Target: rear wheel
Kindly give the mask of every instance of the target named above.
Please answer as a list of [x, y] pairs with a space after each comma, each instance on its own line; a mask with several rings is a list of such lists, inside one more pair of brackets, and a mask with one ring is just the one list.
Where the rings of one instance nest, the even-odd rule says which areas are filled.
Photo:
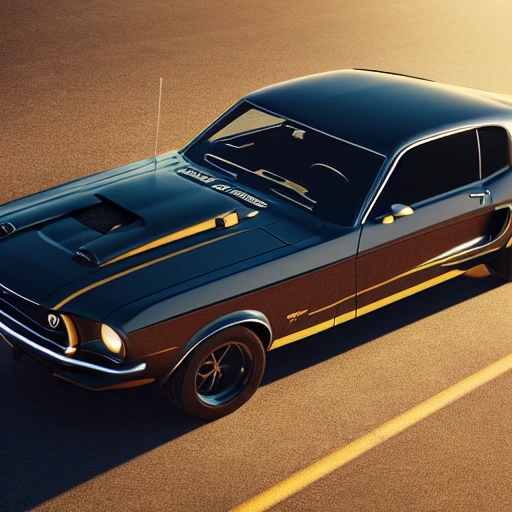
[[257, 390], [264, 372], [266, 356], [264, 347], [260, 340], [250, 329], [237, 326], [225, 330], [209, 338], [200, 344], [175, 371], [164, 385], [164, 390], [168, 396], [176, 405], [189, 414], [208, 420], [216, 419], [231, 413], [244, 404]]
[[507, 280], [508, 281], [512, 281], [512, 247], [509, 248], [501, 249], [497, 254], [495, 258], [486, 265], [489, 271], [494, 274]]

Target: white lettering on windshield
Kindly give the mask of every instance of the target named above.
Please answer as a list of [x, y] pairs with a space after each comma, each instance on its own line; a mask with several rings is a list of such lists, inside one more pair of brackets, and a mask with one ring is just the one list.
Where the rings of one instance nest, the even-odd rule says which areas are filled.
[[208, 184], [215, 181], [217, 179], [216, 178], [192, 169], [181, 169], [176, 172], [180, 174], [191, 177], [192, 178], [203, 183]]
[[232, 195], [255, 206], [262, 208], [265, 208], [269, 205], [265, 202], [241, 190], [237, 189], [226, 183], [215, 183], [217, 179], [207, 174], [202, 173], [193, 169], [188, 168], [186, 169], [180, 169], [176, 171], [179, 174], [187, 177], [195, 181], [209, 185], [210, 188], [226, 194]]

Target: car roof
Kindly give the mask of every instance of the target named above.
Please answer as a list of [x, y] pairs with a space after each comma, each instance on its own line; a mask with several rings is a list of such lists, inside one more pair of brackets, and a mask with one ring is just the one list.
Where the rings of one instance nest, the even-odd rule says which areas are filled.
[[436, 133], [458, 127], [471, 125], [494, 119], [512, 119], [512, 106], [496, 95], [462, 87], [450, 86], [412, 77], [375, 71], [353, 69], [317, 74], [284, 82], [264, 88], [247, 95], [244, 99], [269, 111], [386, 156], [391, 154], [411, 141]]

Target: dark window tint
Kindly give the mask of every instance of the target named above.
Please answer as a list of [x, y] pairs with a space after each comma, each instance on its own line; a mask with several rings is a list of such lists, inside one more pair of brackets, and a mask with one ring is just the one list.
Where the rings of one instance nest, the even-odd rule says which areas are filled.
[[509, 166], [510, 157], [509, 152], [509, 145], [507, 132], [503, 128], [497, 127], [486, 127], [478, 130], [481, 154], [482, 178], [485, 178], [506, 167]]
[[292, 121], [260, 111], [248, 103], [242, 102], [239, 106], [215, 123], [203, 136], [186, 150], [185, 156], [197, 164], [208, 167], [212, 172], [221, 171], [222, 181], [232, 181], [277, 196], [284, 201], [306, 208], [323, 220], [346, 226], [352, 225], [373, 185], [384, 160], [382, 156], [365, 149], [334, 138]]
[[380, 197], [373, 212], [375, 216], [388, 213], [392, 204], [399, 203], [411, 205], [430, 198], [475, 181], [479, 180], [479, 157], [476, 133], [474, 130], [441, 138], [418, 146], [406, 152], [399, 161]]

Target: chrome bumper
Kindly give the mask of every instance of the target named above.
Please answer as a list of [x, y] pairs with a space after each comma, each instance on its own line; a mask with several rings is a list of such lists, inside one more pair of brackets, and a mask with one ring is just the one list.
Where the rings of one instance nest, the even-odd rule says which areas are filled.
[[51, 364], [53, 363], [59, 366], [64, 366], [70, 368], [80, 368], [103, 374], [122, 376], [134, 374], [146, 370], [146, 363], [140, 363], [131, 367], [118, 369], [114, 369], [82, 361], [58, 354], [47, 348], [41, 346], [22, 335], [14, 331], [0, 321], [0, 333], [6, 342], [14, 348], [9, 338], [16, 340], [17, 344], [22, 350], [27, 349], [28, 352]]

